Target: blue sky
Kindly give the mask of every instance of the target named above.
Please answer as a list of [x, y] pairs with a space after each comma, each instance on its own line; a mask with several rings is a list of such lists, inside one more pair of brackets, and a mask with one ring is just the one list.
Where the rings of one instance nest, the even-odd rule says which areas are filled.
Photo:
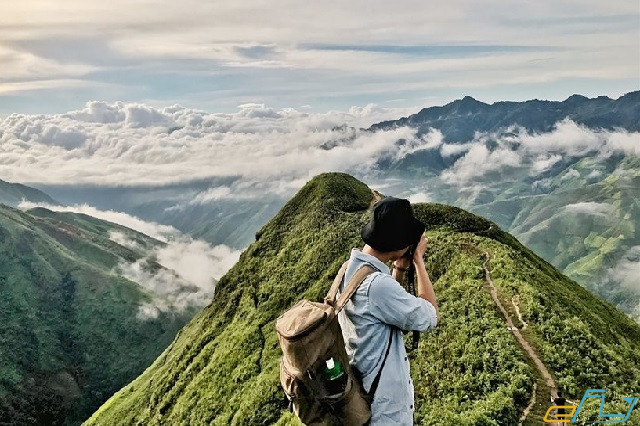
[[615, 97], [640, 88], [640, 3], [633, 1], [509, 1], [505, 0], [432, 2], [416, 1], [385, 2], [377, 0], [342, 2], [259, 1], [209, 2], [186, 0], [178, 2], [67, 0], [60, 2], [28, 0], [17, 3], [4, 2], [0, 7], [0, 117], [13, 113], [57, 113], [79, 109], [89, 100], [137, 102], [155, 106], [178, 104], [209, 111], [230, 112], [245, 103], [262, 103], [274, 108], [305, 108], [312, 111], [347, 110], [350, 106], [374, 103], [387, 108], [414, 108], [442, 104], [468, 94], [484, 101], [540, 99], [562, 100], [574, 93]]

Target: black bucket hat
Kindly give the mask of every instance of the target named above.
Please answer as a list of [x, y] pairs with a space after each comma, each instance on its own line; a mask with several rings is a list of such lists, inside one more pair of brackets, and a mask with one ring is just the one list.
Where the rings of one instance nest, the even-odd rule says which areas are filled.
[[405, 199], [401, 199], [393, 197], [385, 197], [374, 204], [373, 209], [373, 217], [369, 223], [365, 225], [361, 231], [361, 236], [364, 242], [376, 250], [383, 252], [399, 250], [418, 242], [425, 229], [425, 225], [414, 217], [410, 202]]

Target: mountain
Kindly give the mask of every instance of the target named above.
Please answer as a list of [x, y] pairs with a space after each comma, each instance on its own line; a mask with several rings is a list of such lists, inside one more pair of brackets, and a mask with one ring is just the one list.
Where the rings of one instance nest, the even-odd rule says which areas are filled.
[[277, 213], [287, 200], [280, 197], [268, 196], [257, 198], [225, 198], [202, 202], [197, 202], [199, 194], [205, 193], [211, 187], [230, 185], [234, 180], [225, 178], [173, 184], [155, 187], [143, 186], [120, 187], [37, 185], [42, 189], [68, 205], [79, 204], [87, 204], [103, 210], [113, 210], [126, 212], [144, 220], [170, 225], [182, 232], [215, 245], [224, 244], [235, 249], [244, 249], [253, 241], [255, 232]]
[[567, 118], [591, 128], [615, 129], [620, 128], [636, 132], [640, 131], [640, 91], [634, 91], [614, 100], [603, 95], [592, 99], [578, 95], [573, 95], [561, 102], [554, 101], [532, 100], [521, 102], [497, 102], [489, 105], [468, 96], [440, 107], [425, 108], [415, 114], [396, 120], [383, 121], [370, 127], [372, 131], [402, 126], [414, 127], [425, 133], [431, 128], [440, 130], [449, 142], [465, 142], [473, 139], [476, 132], [494, 132], [516, 125], [523, 127], [528, 131], [541, 133], [551, 131], [556, 123]]
[[[579, 401], [587, 388], [608, 389], [606, 409], [623, 411], [625, 403], [619, 398], [640, 393], [640, 326], [613, 307], [562, 274], [492, 222], [455, 207], [430, 203], [413, 204], [417, 217], [427, 224], [429, 247], [425, 259], [438, 297], [442, 319], [435, 331], [423, 335], [418, 349], [410, 354], [412, 374], [416, 389], [416, 422], [428, 424], [515, 424], [526, 411], [525, 424], [540, 424], [552, 394], [560, 392], [573, 401]], [[367, 185], [344, 173], [327, 173], [312, 178], [256, 235], [256, 239], [242, 254], [237, 264], [218, 282], [215, 299], [182, 330], [168, 348], [140, 376], [112, 396], [85, 424], [90, 425], [136, 424], [297, 424], [287, 406], [278, 378], [280, 352], [274, 326], [277, 317], [301, 298], [321, 300], [352, 247], [361, 247], [360, 229], [369, 219], [373, 193]], [[598, 405], [588, 404], [583, 410], [585, 418], [597, 417]], [[527, 341], [532, 349], [525, 351], [520, 339]], [[638, 411], [630, 421], [640, 422]]]
[[[613, 100], [603, 96], [592, 99], [575, 95], [562, 102], [539, 101], [483, 103], [468, 97], [440, 107], [427, 108], [409, 117], [374, 125], [371, 129], [385, 129], [404, 125], [416, 128], [419, 134], [426, 135], [435, 129], [442, 134], [443, 142], [431, 148], [417, 150], [397, 160], [391, 156], [379, 159], [380, 179], [399, 182], [388, 189], [397, 191], [395, 195], [408, 197], [415, 193], [427, 193], [430, 200], [454, 205], [490, 218], [564, 273], [617, 306], [640, 322], [640, 289], [637, 278], [640, 267], [640, 235], [637, 231], [640, 215], [637, 201], [640, 197], [640, 92], [635, 91]], [[399, 149], [406, 142], [397, 141]]]
[[116, 270], [127, 265], [138, 265], [150, 274], [167, 270], [146, 255], [155, 248], [162, 247], [163, 243], [127, 228], [80, 214], [56, 213], [41, 207], [23, 212], [0, 204], [0, 424], [68, 424], [79, 424], [115, 391], [136, 377], [166, 348], [180, 328], [196, 313], [196, 307], [181, 311], [157, 311], [144, 315], [161, 298], [138, 282], [132, 281]]
[[16, 207], [23, 201], [28, 201], [36, 203], [46, 203], [52, 205], [59, 205], [59, 203], [43, 192], [33, 188], [20, 184], [6, 182], [0, 179], [0, 204], [4, 204], [9, 206]]

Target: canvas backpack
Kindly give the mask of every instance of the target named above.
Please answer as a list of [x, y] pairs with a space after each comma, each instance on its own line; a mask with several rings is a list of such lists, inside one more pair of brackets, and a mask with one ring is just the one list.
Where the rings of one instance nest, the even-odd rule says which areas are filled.
[[[348, 260], [341, 267], [323, 303], [302, 300], [279, 317], [276, 322], [276, 328], [283, 355], [280, 364], [280, 381], [290, 403], [290, 408], [305, 425], [362, 425], [367, 423], [371, 417], [370, 398], [364, 391], [356, 371], [349, 365], [349, 361], [337, 316], [367, 276], [377, 270], [371, 266], [366, 264], [359, 268], [347, 284], [337, 301], [336, 296], [347, 267]], [[329, 395], [326, 389], [326, 378], [325, 373], [326, 361], [331, 358], [340, 363], [346, 376], [346, 384], [343, 391], [336, 395]], [[377, 385], [379, 373], [375, 381]]]

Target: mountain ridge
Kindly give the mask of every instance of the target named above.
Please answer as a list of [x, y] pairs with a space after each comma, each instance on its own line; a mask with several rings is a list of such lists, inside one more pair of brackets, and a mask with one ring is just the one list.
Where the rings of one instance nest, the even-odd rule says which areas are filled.
[[0, 179], [0, 204], [8, 205], [12, 207], [16, 207], [23, 201], [28, 201], [38, 203], [46, 203], [52, 205], [60, 205], [60, 203], [52, 198], [46, 193], [35, 188], [18, 183], [12, 183]]
[[602, 128], [611, 130], [621, 128], [631, 131], [640, 131], [640, 90], [624, 94], [615, 100], [604, 96], [589, 98], [580, 95], [573, 95], [562, 101], [548, 101], [535, 99], [521, 102], [501, 101], [489, 104], [477, 100], [469, 95], [442, 106], [424, 108], [412, 115], [395, 120], [386, 120], [371, 126], [367, 129], [372, 131], [404, 126], [417, 128], [421, 134], [432, 128], [440, 130], [448, 142], [465, 142], [473, 139], [475, 132], [494, 132], [513, 126], [522, 126], [529, 132], [547, 132], [552, 130], [555, 124], [567, 118], [591, 128]]

